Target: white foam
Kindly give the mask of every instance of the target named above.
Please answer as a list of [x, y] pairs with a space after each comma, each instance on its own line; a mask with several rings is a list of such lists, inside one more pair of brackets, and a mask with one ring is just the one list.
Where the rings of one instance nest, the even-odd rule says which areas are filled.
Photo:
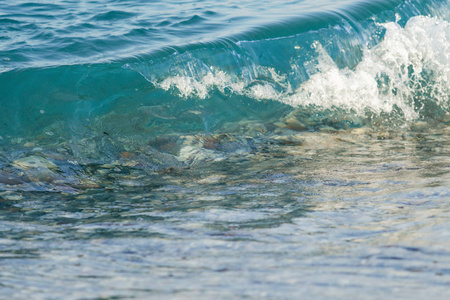
[[314, 105], [325, 108], [338, 107], [352, 110], [358, 113], [362, 113], [367, 110], [378, 112], [391, 112], [396, 106], [402, 110], [408, 120], [416, 117], [413, 100], [420, 95], [425, 95], [442, 105], [448, 105], [450, 90], [450, 24], [445, 21], [430, 17], [418, 16], [410, 19], [404, 28], [395, 23], [382, 24], [386, 29], [386, 33], [381, 43], [371, 49], [366, 49], [361, 62], [352, 70], [347, 68], [339, 69], [324, 50], [319, 45], [319, 68], [321, 72], [314, 74], [295, 91], [293, 95], [280, 99], [284, 102], [294, 106], [305, 105]]
[[176, 88], [183, 97], [196, 96], [204, 100], [209, 94], [210, 90], [216, 88], [223, 93], [227, 89], [231, 90], [231, 92], [238, 94], [242, 94], [245, 86], [244, 82], [234, 79], [229, 75], [222, 71], [214, 72], [212, 70], [199, 79], [189, 76], [182, 76], [178, 75], [169, 77], [159, 83], [153, 83], [167, 91], [172, 88]]
[[[320, 44], [315, 44], [318, 57], [317, 72], [293, 91], [285, 75], [281, 74], [272, 68], [251, 65], [243, 68], [241, 76], [229, 74], [221, 70], [210, 68], [199, 76], [187, 76], [185, 70], [180, 70], [180, 75], [171, 76], [159, 82], [152, 82], [157, 86], [165, 90], [175, 89], [184, 97], [196, 96], [205, 100], [214, 88], [223, 93], [228, 92], [246, 96], [257, 100], [268, 99], [285, 103], [294, 106], [306, 106], [311, 105], [327, 109], [337, 107], [363, 114], [368, 111], [379, 113], [400, 109], [408, 120], [417, 117], [414, 100], [424, 100], [419, 97], [424, 97], [446, 107], [449, 105], [450, 83], [450, 25], [447, 21], [424, 16], [418, 16], [410, 19], [404, 28], [394, 22], [381, 24], [386, 30], [383, 40], [373, 48], [364, 50], [361, 62], [353, 69], [346, 68], [340, 69]], [[296, 69], [304, 67], [293, 64], [291, 68], [293, 74]]]

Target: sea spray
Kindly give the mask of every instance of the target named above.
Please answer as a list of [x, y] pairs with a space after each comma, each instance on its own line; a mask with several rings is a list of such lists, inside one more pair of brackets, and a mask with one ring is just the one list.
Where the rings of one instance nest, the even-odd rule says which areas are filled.
[[378, 45], [364, 51], [362, 61], [354, 68], [339, 69], [320, 44], [316, 45], [319, 56], [319, 71], [297, 89], [293, 94], [281, 100], [295, 106], [304, 106], [313, 105], [324, 108], [343, 108], [361, 115], [368, 111], [377, 114], [384, 112], [389, 113], [396, 109], [408, 120], [429, 117], [433, 118], [448, 112], [450, 85], [450, 24], [446, 21], [428, 17], [418, 16], [410, 19], [404, 28], [396, 23], [387, 23], [381, 25], [387, 29], [383, 39]]

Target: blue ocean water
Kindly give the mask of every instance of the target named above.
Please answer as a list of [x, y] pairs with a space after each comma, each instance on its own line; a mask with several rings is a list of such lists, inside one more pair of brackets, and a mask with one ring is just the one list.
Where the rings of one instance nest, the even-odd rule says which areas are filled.
[[422, 298], [445, 299], [449, 298], [450, 270], [450, 4], [449, 0], [317, 0], [269, 1], [41, 0], [0, 2], [0, 298], [11, 299], [149, 299], [418, 299]]

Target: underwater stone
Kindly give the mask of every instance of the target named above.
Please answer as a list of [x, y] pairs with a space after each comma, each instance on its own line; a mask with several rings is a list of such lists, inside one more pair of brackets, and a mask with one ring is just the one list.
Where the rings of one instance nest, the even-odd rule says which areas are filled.
[[24, 145], [24, 147], [28, 148], [35, 147], [36, 144], [32, 142], [26, 142]]
[[201, 138], [203, 141], [203, 148], [208, 149], [214, 150], [218, 150], [221, 145], [235, 141], [234, 137], [229, 134], [225, 133], [209, 136], [205, 136]]
[[23, 200], [23, 196], [19, 194], [9, 191], [4, 192], [0, 193], [0, 197], [6, 200], [13, 201], [18, 201]]
[[33, 169], [43, 168], [51, 170], [57, 170], [58, 168], [54, 163], [42, 157], [36, 156], [28, 156], [30, 157], [26, 157], [19, 159], [15, 160], [12, 164], [14, 166], [22, 170], [26, 170]]
[[379, 132], [376, 134], [376, 138], [379, 140], [383, 140], [391, 138], [390, 137], [390, 136], [389, 132]]
[[178, 160], [188, 164], [194, 165], [201, 162], [210, 161], [219, 161], [224, 159], [223, 155], [219, 152], [208, 148], [204, 148], [203, 136], [185, 136], [185, 141], [183, 146], [180, 150], [179, 154], [177, 157]]
[[118, 164], [107, 163], [109, 164], [104, 164], [100, 166], [101, 168], [108, 169], [112, 169], [116, 167], [117, 165]]
[[305, 141], [304, 137], [302, 135], [298, 134], [294, 135], [290, 135], [282, 136], [278, 136], [274, 138], [278, 143], [285, 145], [294, 145], [299, 146], [304, 145]]
[[137, 161], [132, 160], [128, 161], [127, 161], [121, 165], [128, 167], [135, 167], [141, 164]]
[[26, 176], [25, 176], [24, 172], [19, 172], [19, 174], [17, 174], [3, 170], [0, 170], [0, 184], [13, 185], [17, 185], [21, 184], [25, 182], [29, 182], [31, 180]]
[[141, 186], [145, 185], [141, 182], [136, 180], [127, 179], [123, 179], [125, 180], [119, 180], [118, 183], [119, 185], [129, 187], [135, 187]]
[[298, 131], [302, 131], [306, 130], [306, 128], [305, 124], [304, 124], [294, 117], [290, 117], [285, 120], [286, 125], [284, 126], [292, 130]]
[[371, 129], [367, 127], [363, 127], [359, 128], [356, 128], [351, 131], [351, 134], [358, 135], [362, 135], [369, 134], [371, 131]]
[[222, 175], [212, 175], [198, 181], [198, 183], [203, 184], [210, 184], [219, 182], [226, 178], [228, 176]]
[[14, 161], [11, 165], [23, 171], [28, 177], [31, 181], [38, 182], [52, 182], [57, 179], [61, 178], [56, 172], [59, 168], [52, 162], [42, 157], [36, 156], [31, 156], [23, 158]]
[[85, 189], [94, 188], [99, 188], [100, 186], [95, 182], [91, 180], [87, 179], [82, 179], [77, 185], [77, 187]]
[[419, 121], [411, 125], [411, 130], [419, 132], [422, 132], [428, 130], [428, 124], [427, 122]]
[[136, 157], [136, 154], [131, 152], [123, 152], [120, 154], [121, 158], [124, 158], [129, 159], [134, 157], [135, 155]]
[[164, 135], [156, 137], [156, 138], [149, 141], [149, 145], [153, 147], [159, 151], [174, 155], [178, 155], [183, 142], [178, 135]]

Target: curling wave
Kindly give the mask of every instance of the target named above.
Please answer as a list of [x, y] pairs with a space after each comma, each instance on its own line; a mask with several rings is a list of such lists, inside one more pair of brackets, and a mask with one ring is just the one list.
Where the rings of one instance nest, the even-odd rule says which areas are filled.
[[[300, 17], [264, 25], [219, 40], [174, 47], [164, 47], [145, 55], [137, 54], [107, 63], [93, 61], [88, 64], [59, 65], [27, 68], [20, 67], [4, 70], [0, 75], [0, 84], [2, 88], [0, 136], [3, 144], [23, 144], [30, 140], [45, 144], [67, 142], [82, 155], [86, 139], [116, 138], [123, 145], [145, 145], [162, 134], [209, 134], [239, 131], [241, 123], [259, 121], [268, 133], [286, 123], [286, 118], [296, 117], [301, 130], [315, 130], [323, 124], [332, 125], [339, 129], [381, 122], [388, 126], [396, 126], [420, 120], [435, 124], [448, 123], [450, 79], [450, 5], [447, 0], [409, 1], [359, 2], [355, 5], [314, 14], [313, 9]], [[103, 149], [116, 146], [96, 145]]]

